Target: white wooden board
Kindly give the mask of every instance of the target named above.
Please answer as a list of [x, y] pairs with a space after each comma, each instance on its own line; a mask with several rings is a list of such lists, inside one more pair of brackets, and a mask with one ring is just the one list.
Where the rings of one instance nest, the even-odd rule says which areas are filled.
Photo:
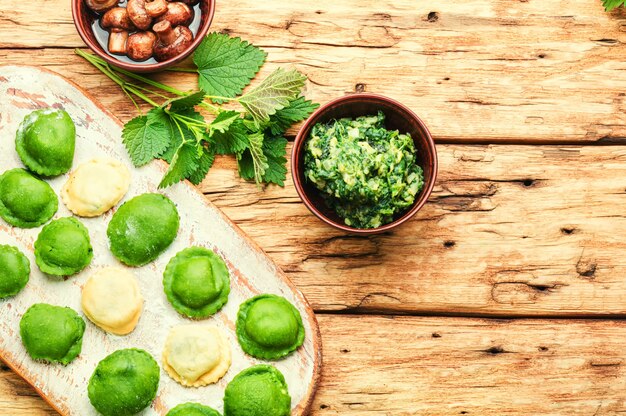
[[[30, 383], [62, 414], [70, 416], [88, 416], [98, 414], [89, 402], [86, 391], [89, 378], [98, 362], [117, 349], [135, 347], [146, 349], [160, 362], [163, 344], [170, 327], [191, 322], [180, 316], [168, 303], [162, 288], [162, 273], [169, 259], [179, 251], [194, 244], [216, 250], [227, 262], [231, 275], [231, 294], [225, 308], [204, 322], [217, 325], [228, 333], [234, 361], [227, 375], [215, 385], [196, 389], [183, 387], [173, 381], [162, 369], [157, 399], [141, 415], [163, 415], [175, 405], [189, 401], [200, 402], [222, 411], [224, 387], [239, 371], [262, 361], [246, 356], [236, 341], [235, 322], [239, 304], [258, 293], [274, 293], [285, 297], [295, 304], [302, 315], [306, 331], [305, 343], [294, 355], [273, 364], [285, 375], [292, 397], [293, 415], [306, 414], [319, 380], [321, 365], [321, 344], [316, 319], [305, 299], [268, 257], [190, 183], [180, 183], [162, 192], [176, 203], [182, 221], [175, 243], [152, 264], [132, 270], [138, 278], [145, 301], [144, 311], [138, 326], [132, 334], [123, 337], [107, 334], [88, 321], [81, 355], [68, 366], [45, 364], [31, 360], [22, 345], [19, 336], [19, 320], [30, 304], [41, 302], [71, 307], [81, 313], [80, 302], [81, 287], [94, 271], [105, 266], [121, 265], [109, 252], [106, 230], [112, 211], [96, 219], [80, 219], [88, 227], [94, 251], [94, 259], [88, 268], [65, 281], [54, 280], [39, 271], [34, 262], [33, 245], [41, 227], [27, 230], [12, 228], [0, 219], [0, 243], [18, 246], [31, 260], [30, 281], [25, 290], [15, 297], [0, 302], [0, 356]], [[74, 167], [92, 158], [105, 155], [123, 161], [132, 171], [132, 186], [123, 201], [145, 192], [158, 192], [157, 186], [166, 168], [165, 163], [155, 162], [139, 169], [133, 168], [121, 141], [121, 123], [76, 86], [58, 75], [39, 68], [23, 66], [0, 66], [0, 172], [22, 166], [15, 149], [15, 133], [24, 116], [34, 109], [48, 107], [63, 107], [74, 120], [77, 130], [77, 141]], [[68, 175], [63, 175], [48, 181], [58, 194]], [[54, 218], [72, 215], [59, 200], [59, 210]]]

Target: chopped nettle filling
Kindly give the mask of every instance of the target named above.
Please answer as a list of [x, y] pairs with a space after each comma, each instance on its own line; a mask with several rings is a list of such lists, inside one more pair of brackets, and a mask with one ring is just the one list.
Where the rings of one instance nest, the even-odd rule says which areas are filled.
[[335, 211], [344, 221], [346, 225], [357, 228], [375, 228], [393, 221], [395, 216], [402, 213], [412, 206], [417, 195], [423, 187], [423, 170], [416, 162], [416, 151], [413, 140], [409, 134], [400, 134], [398, 130], [393, 131], [385, 129], [385, 116], [382, 111], [376, 115], [359, 117], [355, 119], [346, 118], [325, 123], [318, 123], [313, 128], [305, 149], [305, 178], [321, 191], [329, 207]]

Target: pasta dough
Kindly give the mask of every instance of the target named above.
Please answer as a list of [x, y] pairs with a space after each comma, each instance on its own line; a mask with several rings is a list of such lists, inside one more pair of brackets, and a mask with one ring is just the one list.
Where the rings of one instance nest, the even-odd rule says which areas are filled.
[[0, 177], [0, 216], [10, 225], [22, 228], [32, 228], [37, 227], [49, 221], [58, 210], [58, 198], [48, 183], [34, 176], [24, 169], [18, 168], [6, 171]]
[[115, 159], [94, 159], [80, 165], [70, 176], [61, 191], [61, 197], [66, 207], [76, 215], [83, 217], [95, 217], [103, 214], [117, 204], [127, 192], [130, 184], [130, 173], [126, 166]]
[[121, 349], [114, 352], [99, 362], [89, 381], [88, 388], [88, 396], [92, 405], [104, 416], [131, 416], [141, 411], [150, 405], [156, 396], [160, 379], [160, 370], [158, 364], [150, 354], [142, 349]]
[[168, 412], [166, 416], [222, 416], [216, 410], [210, 407], [206, 406], [196, 403], [185, 403], [176, 406]]
[[262, 294], [249, 299], [241, 305], [238, 314], [236, 331], [240, 345], [245, 352], [254, 357], [269, 360], [279, 359], [290, 354], [303, 344], [305, 336], [304, 326], [299, 311], [285, 298], [270, 294]]
[[282, 373], [274, 367], [269, 365], [256, 365], [240, 372], [226, 387], [224, 398], [224, 416], [289, 416], [291, 412], [291, 399], [285, 379]]
[[121, 205], [113, 216], [107, 228], [107, 234], [109, 238], [111, 250], [114, 256], [124, 263], [130, 266], [142, 266], [156, 259], [174, 240], [179, 230], [179, 216], [175, 205], [170, 199], [160, 194], [146, 193], [135, 197]]
[[143, 300], [137, 280], [133, 274], [127, 270], [115, 267], [109, 267], [98, 271], [88, 280], [82, 291], [82, 307], [85, 314], [93, 323], [108, 332], [119, 335], [126, 335], [134, 330], [142, 313], [143, 305]]
[[164, 273], [164, 289], [169, 301], [178, 312], [190, 318], [199, 319], [206, 318], [216, 313], [227, 302], [230, 291], [230, 279], [228, 270], [224, 261], [212, 251], [201, 247], [191, 247], [181, 251], [174, 257], [169, 262]]
[[30, 263], [28, 259], [18, 248], [7, 245], [0, 245], [0, 299], [6, 298], [16, 295], [25, 287], [29, 280], [30, 270]]
[[20, 333], [23, 344], [31, 358], [51, 362], [56, 362], [66, 365], [75, 359], [81, 352], [85, 323], [81, 317], [71, 308], [39, 303], [31, 306], [23, 316], [20, 322]]
[[171, 330], [166, 341], [163, 353], [163, 367], [173, 379], [184, 386], [193, 387], [199, 387], [214, 383], [223, 377], [229, 369], [231, 362], [231, 351], [225, 336], [217, 327], [203, 325], [181, 325]]
[[65, 173], [70, 170], [74, 158], [76, 134], [74, 123], [67, 112], [61, 109], [50, 108], [33, 111], [24, 118], [16, 134], [16, 150], [25, 166], [31, 171], [46, 177], [55, 176]]
[[69, 276], [77, 273], [84, 269], [91, 261], [93, 257], [93, 252], [87, 228], [79, 221], [72, 217], [65, 217], [53, 221], [43, 227], [34, 244], [36, 263], [42, 272], [52, 275], [61, 276]]

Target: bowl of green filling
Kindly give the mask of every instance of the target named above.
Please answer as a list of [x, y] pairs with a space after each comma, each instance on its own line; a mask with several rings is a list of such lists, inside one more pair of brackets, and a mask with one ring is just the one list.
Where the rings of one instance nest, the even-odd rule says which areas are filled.
[[401, 103], [383, 96], [372, 94], [356, 94], [339, 98], [318, 109], [302, 127], [295, 140], [292, 156], [292, 175], [297, 192], [310, 211], [327, 224], [348, 232], [360, 234], [373, 234], [388, 231], [407, 221], [421, 209], [432, 192], [437, 172], [437, 156], [434, 142], [426, 126], [417, 115]]

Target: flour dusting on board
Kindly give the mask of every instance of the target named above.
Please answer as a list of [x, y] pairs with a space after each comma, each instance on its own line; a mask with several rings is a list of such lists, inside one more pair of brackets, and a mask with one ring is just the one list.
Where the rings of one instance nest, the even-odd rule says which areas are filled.
[[[89, 416], [98, 414], [87, 399], [87, 383], [98, 362], [115, 350], [132, 347], [143, 348], [160, 362], [164, 342], [171, 327], [192, 322], [178, 315], [168, 302], [163, 291], [162, 274], [168, 261], [179, 251], [193, 244], [213, 249], [226, 260], [231, 276], [231, 291], [227, 305], [213, 317], [199, 322], [218, 326], [226, 331], [232, 350], [232, 366], [224, 378], [214, 385], [200, 388], [185, 388], [176, 383], [162, 370], [157, 400], [140, 415], [165, 415], [170, 408], [188, 401], [200, 402], [222, 411], [224, 390], [228, 382], [240, 371], [252, 365], [263, 362], [245, 355], [236, 340], [235, 325], [239, 305], [250, 297], [260, 293], [272, 293], [286, 297], [302, 314], [306, 332], [305, 344], [294, 354], [286, 359], [273, 363], [285, 376], [289, 386], [294, 416], [303, 414], [313, 395], [319, 376], [321, 361], [319, 333], [314, 316], [302, 296], [285, 278], [270, 259], [257, 248], [190, 184], [181, 183], [162, 192], [176, 204], [181, 218], [180, 232], [174, 242], [153, 264], [130, 270], [137, 276], [145, 301], [144, 312], [135, 331], [127, 336], [117, 336], [105, 333], [85, 318], [87, 325], [81, 355], [66, 367], [35, 362], [26, 353], [19, 338], [19, 319], [31, 304], [41, 302], [70, 307], [82, 314], [80, 303], [81, 288], [93, 272], [107, 266], [122, 266], [109, 252], [106, 228], [112, 215], [111, 211], [100, 217], [79, 219], [88, 227], [94, 251], [94, 260], [86, 269], [65, 281], [60, 281], [44, 276], [34, 263], [33, 244], [41, 227], [30, 229], [15, 229], [0, 220], [0, 244], [15, 245], [26, 254], [31, 263], [30, 281], [25, 289], [15, 297], [0, 301], [0, 355], [41, 392], [59, 411], [69, 416]], [[77, 138], [73, 168], [95, 157], [107, 156], [119, 160], [130, 168], [132, 177], [129, 191], [121, 203], [137, 195], [147, 192], [159, 192], [157, 186], [166, 169], [166, 164], [155, 162], [139, 169], [133, 168], [121, 141], [121, 126], [79, 90], [59, 76], [33, 67], [3, 66], [0, 82], [0, 172], [22, 166], [15, 149], [15, 133], [22, 119], [33, 110], [43, 107], [65, 108], [76, 124]], [[58, 196], [67, 178], [67, 174], [48, 181]], [[60, 202], [56, 218], [71, 216], [66, 207]]]

